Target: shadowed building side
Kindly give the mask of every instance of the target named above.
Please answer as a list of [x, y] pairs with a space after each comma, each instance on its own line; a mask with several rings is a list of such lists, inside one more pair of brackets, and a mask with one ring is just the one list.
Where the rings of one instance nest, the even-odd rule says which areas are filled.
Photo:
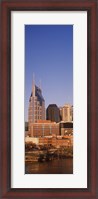
[[62, 136], [66, 135], [67, 136], [73, 136], [73, 122], [66, 122], [62, 121], [59, 123], [60, 127], [60, 135]]
[[60, 122], [60, 113], [59, 109], [56, 104], [51, 104], [47, 107], [46, 114], [47, 120], [50, 120], [57, 123]]

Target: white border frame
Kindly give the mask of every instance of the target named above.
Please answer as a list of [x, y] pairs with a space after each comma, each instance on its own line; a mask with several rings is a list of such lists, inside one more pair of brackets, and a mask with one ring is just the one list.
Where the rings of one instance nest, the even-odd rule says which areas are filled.
[[[11, 111], [11, 141], [12, 139], [11, 148], [11, 184], [11, 188], [87, 188], [87, 11], [46, 11], [12, 11], [11, 14], [11, 84]], [[24, 34], [24, 24], [58, 24], [73, 25], [73, 41], [74, 39], [73, 48], [73, 85], [74, 89], [73, 95], [74, 101], [73, 105], [74, 105], [74, 158], [73, 166], [74, 172], [73, 174], [49, 174], [24, 174], [24, 166], [25, 168], [24, 159], [24, 73], [25, 75], [24, 66], [24, 41], [25, 43]]]

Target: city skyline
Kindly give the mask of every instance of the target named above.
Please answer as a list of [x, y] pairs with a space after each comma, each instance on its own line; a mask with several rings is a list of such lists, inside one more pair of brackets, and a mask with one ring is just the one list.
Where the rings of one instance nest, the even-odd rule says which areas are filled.
[[63, 106], [65, 103], [73, 105], [73, 26], [71, 25], [26, 25], [25, 28], [25, 121], [28, 121], [28, 111], [29, 99], [32, 89], [33, 78], [33, 74], [35, 74], [35, 84], [39, 87], [41, 84], [42, 94], [44, 96], [45, 102], [45, 107], [47, 108], [49, 104], [57, 104], [58, 107]]

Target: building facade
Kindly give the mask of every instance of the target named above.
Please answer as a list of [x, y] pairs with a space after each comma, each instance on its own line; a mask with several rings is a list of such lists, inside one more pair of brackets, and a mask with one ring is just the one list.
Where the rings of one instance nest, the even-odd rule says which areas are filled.
[[73, 136], [63, 136], [65, 137], [59, 136], [54, 137], [52, 136], [48, 136], [44, 137], [26, 137], [25, 139], [25, 143], [32, 143], [38, 145], [52, 145], [56, 147], [61, 146], [73, 146]]
[[60, 120], [60, 111], [56, 104], [51, 104], [47, 107], [46, 114], [47, 120], [50, 120], [55, 122], [59, 122]]
[[66, 136], [64, 135], [68, 136], [72, 136], [73, 134], [73, 122], [65, 122], [63, 121], [59, 123], [60, 127], [60, 135], [62, 136]]
[[38, 122], [34, 123], [30, 123], [29, 128], [29, 136], [34, 137], [38, 137], [51, 136], [55, 134], [55, 135], [59, 135], [59, 131], [60, 133], [59, 128], [59, 123], [53, 122], [46, 120], [41, 120], [41, 121], [39, 120]]
[[64, 106], [59, 108], [60, 112], [60, 116], [62, 121], [69, 122], [73, 121], [73, 106], [72, 106], [69, 104], [65, 104]]
[[42, 91], [39, 87], [35, 85], [34, 80], [33, 82], [31, 95], [29, 101], [28, 116], [28, 123], [31, 124], [29, 123], [34, 123], [38, 121], [39, 120], [45, 120], [45, 114], [46, 116], [45, 111], [45, 101], [42, 95]]

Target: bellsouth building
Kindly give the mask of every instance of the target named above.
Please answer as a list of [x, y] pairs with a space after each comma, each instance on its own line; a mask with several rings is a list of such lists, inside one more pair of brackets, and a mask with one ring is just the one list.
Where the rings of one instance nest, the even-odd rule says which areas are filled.
[[31, 95], [29, 101], [28, 116], [28, 121], [29, 125], [31, 123], [35, 123], [39, 120], [45, 120], [45, 114], [46, 116], [45, 111], [45, 101], [42, 95], [42, 92], [41, 87], [40, 89], [37, 85], [36, 87], [35, 83], [33, 79], [32, 90]]
[[[41, 88], [40, 88], [34, 84], [36, 83], [33, 81], [31, 94], [29, 99], [28, 116], [28, 136], [33, 137], [40, 137], [49, 136], [60, 135], [64, 135], [69, 133], [72, 132], [72, 130], [73, 126], [70, 127], [68, 121], [66, 124], [62, 124], [66, 122], [64, 121], [60, 122], [60, 111], [58, 107], [54, 104], [49, 105], [47, 109], [47, 114], [48, 116], [46, 121], [45, 101], [43, 97]], [[69, 131], [70, 129], [70, 132]]]
[[29, 99], [28, 116], [28, 135], [31, 137], [41, 137], [49, 135], [51, 136], [53, 134], [59, 135], [59, 122], [58, 124], [55, 122], [49, 121], [51, 120], [46, 120], [45, 102], [45, 101], [43, 97], [41, 88], [35, 85], [34, 79], [33, 81], [31, 94]]

